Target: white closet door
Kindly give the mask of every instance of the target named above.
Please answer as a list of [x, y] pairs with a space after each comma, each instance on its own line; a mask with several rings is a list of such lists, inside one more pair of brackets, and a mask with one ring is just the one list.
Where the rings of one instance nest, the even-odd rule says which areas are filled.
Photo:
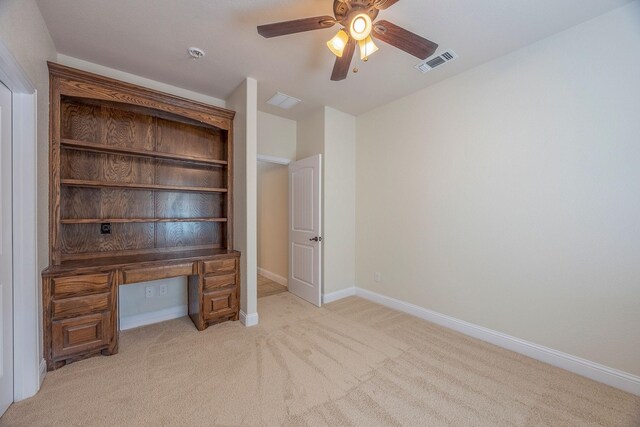
[[322, 249], [321, 220], [322, 205], [321, 174], [321, 154], [292, 163], [289, 166], [289, 267], [288, 288], [291, 293], [319, 307], [321, 306], [322, 279], [321, 274]]

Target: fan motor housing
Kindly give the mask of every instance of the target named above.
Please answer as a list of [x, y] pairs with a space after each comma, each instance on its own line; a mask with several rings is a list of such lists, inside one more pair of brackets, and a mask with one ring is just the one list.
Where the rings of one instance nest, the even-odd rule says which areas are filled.
[[373, 22], [378, 15], [379, 10], [373, 6], [377, 0], [334, 0], [334, 4], [333, 7], [336, 20], [346, 26], [347, 26], [353, 16], [362, 13], [367, 13]]

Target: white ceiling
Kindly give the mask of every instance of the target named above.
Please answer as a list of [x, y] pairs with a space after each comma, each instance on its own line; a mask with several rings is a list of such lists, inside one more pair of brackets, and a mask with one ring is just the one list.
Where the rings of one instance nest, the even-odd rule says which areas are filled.
[[[358, 64], [360, 71], [341, 82], [329, 81], [335, 58], [324, 44], [337, 32], [337, 27], [270, 39], [261, 38], [256, 31], [257, 25], [320, 15], [332, 15], [333, 0], [37, 0], [59, 53], [85, 60], [226, 100], [247, 75], [259, 81], [259, 110], [298, 120], [311, 109], [324, 105], [357, 115], [401, 97], [628, 3], [633, 0], [402, 0], [379, 16], [438, 43], [441, 51], [450, 48], [460, 54], [460, 59], [423, 75], [413, 68], [420, 60], [379, 41], [380, 50], [365, 64]], [[303, 100], [302, 104], [287, 112], [264, 104], [278, 90]], [[186, 51], [191, 45], [205, 49], [206, 58], [196, 61], [190, 60]]]

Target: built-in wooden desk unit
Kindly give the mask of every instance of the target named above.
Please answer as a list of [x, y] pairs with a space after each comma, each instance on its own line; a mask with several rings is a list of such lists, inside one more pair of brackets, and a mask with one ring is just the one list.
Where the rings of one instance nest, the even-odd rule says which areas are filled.
[[232, 192], [233, 112], [50, 63], [50, 266], [43, 271], [43, 307], [45, 356], [49, 370], [98, 354], [111, 355], [118, 351], [118, 288], [122, 285], [187, 275], [189, 315], [198, 330], [204, 330], [211, 324], [239, 318], [239, 252], [233, 250]]

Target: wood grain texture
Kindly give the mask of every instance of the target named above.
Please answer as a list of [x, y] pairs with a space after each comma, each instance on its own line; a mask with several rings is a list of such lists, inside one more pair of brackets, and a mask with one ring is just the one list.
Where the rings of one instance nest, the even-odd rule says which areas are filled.
[[203, 261], [203, 273], [206, 274], [222, 273], [235, 271], [237, 268], [237, 261], [233, 257], [228, 259], [213, 260], [207, 261]]
[[84, 315], [92, 313], [98, 313], [108, 311], [111, 306], [111, 293], [101, 293], [103, 294], [89, 295], [70, 298], [58, 299], [54, 299], [52, 305], [52, 315], [55, 320]]
[[91, 142], [96, 143], [100, 141], [101, 125], [100, 127], [101, 116], [100, 107], [87, 105], [69, 100], [61, 103], [61, 137], [66, 138]]
[[105, 218], [154, 218], [154, 199], [152, 191], [130, 191], [119, 189], [100, 189], [73, 187], [63, 187], [61, 193], [61, 211], [62, 223], [66, 219], [70, 220], [88, 218], [100, 219]]
[[53, 367], [54, 360], [91, 350], [97, 350], [108, 347], [112, 337], [111, 316], [110, 311], [101, 313], [56, 321], [52, 322], [52, 327], [53, 345], [51, 355], [50, 369]]
[[188, 155], [182, 155], [152, 151], [127, 147], [107, 146], [103, 144], [99, 144], [80, 140], [68, 139], [64, 138], [60, 141], [62, 146], [68, 148], [72, 148], [79, 150], [110, 153], [149, 158], [157, 158], [178, 163], [197, 164], [211, 166], [225, 166], [229, 163], [224, 160], [204, 159]]
[[210, 217], [223, 218], [228, 216], [225, 211], [226, 195], [213, 193], [209, 194], [197, 193], [162, 192], [156, 194], [155, 206], [156, 218], [180, 218], [203, 217]]
[[223, 168], [198, 166], [166, 161], [156, 161], [155, 178], [156, 176], [156, 184], [162, 185], [194, 187], [222, 188], [226, 188], [226, 174]]
[[209, 321], [218, 319], [222, 320], [236, 315], [238, 306], [237, 302], [235, 289], [221, 289], [221, 290], [209, 292], [205, 292], [203, 296], [203, 312], [205, 320]]
[[422, 60], [426, 59], [434, 54], [438, 47], [438, 44], [398, 26], [390, 22], [381, 19], [374, 24], [374, 31], [370, 32], [373, 37], [404, 51]]
[[136, 249], [150, 249], [154, 248], [154, 223], [145, 223], [123, 224], [113, 223], [111, 229], [111, 234], [100, 234], [100, 224], [64, 224], [62, 227], [62, 234], [61, 238], [62, 248], [62, 253], [67, 254], [89, 253], [96, 252], [110, 252], [115, 253], [122, 251]]
[[105, 101], [125, 103], [158, 110], [187, 117], [196, 121], [223, 129], [228, 129], [235, 116], [235, 112], [149, 89], [95, 74], [82, 71], [51, 62], [46, 62], [49, 68], [50, 76], [55, 80], [60, 94]]
[[177, 247], [184, 247], [206, 245], [223, 244], [223, 238], [222, 228], [225, 224], [215, 223], [190, 222], [188, 223], [158, 223], [156, 226], [156, 248]]
[[[235, 274], [233, 271], [231, 274], [215, 275], [210, 275], [204, 276], [204, 291], [207, 292], [217, 290], [221, 288], [234, 287], [236, 286], [235, 278]], [[233, 290], [235, 291], [235, 287]]]
[[109, 292], [111, 288], [111, 274], [107, 273], [102, 274], [84, 275], [52, 278], [53, 288], [53, 295], [57, 298], [61, 298], [79, 296]]
[[65, 180], [69, 179], [74, 180], [99, 181], [103, 181], [107, 183], [126, 183], [141, 184], [145, 185], [154, 184], [154, 160], [145, 158], [124, 156], [102, 153], [85, 152], [74, 150], [63, 150], [61, 158], [61, 179]]
[[130, 183], [122, 182], [115, 182], [92, 180], [66, 179], [61, 179], [60, 182], [62, 186], [70, 186], [92, 188], [119, 188], [135, 190], [177, 191], [191, 192], [214, 193], [226, 193], [228, 189], [222, 188], [188, 187], [151, 184]]
[[[238, 319], [239, 275], [237, 269], [239, 253], [232, 250], [233, 112], [183, 99], [50, 63], [50, 233], [50, 266], [43, 271], [43, 292], [44, 354], [49, 369], [99, 354], [110, 355], [118, 352], [118, 286], [128, 283], [187, 275], [189, 279], [189, 313], [199, 331], [218, 321]], [[210, 295], [205, 307], [203, 262], [208, 262], [210, 288], [229, 293], [227, 297]], [[111, 224], [111, 234], [101, 234], [100, 226], [104, 221]], [[212, 278], [227, 275], [226, 280]]]
[[153, 131], [155, 117], [107, 107], [102, 107], [102, 114], [104, 122], [100, 143], [109, 146], [124, 147], [150, 151], [154, 149], [154, 136]]
[[175, 277], [192, 275], [194, 272], [194, 262], [187, 262], [185, 263], [173, 264], [161, 266], [123, 269], [123, 284], [129, 284]]
[[157, 144], [156, 151], [174, 154], [181, 156], [189, 156], [197, 158], [215, 160], [221, 160], [226, 161], [226, 144], [223, 140], [221, 130], [185, 125], [187, 124], [161, 119], [157, 119]]
[[266, 38], [269, 38], [298, 33], [303, 32], [333, 27], [336, 22], [333, 16], [319, 16], [317, 17], [306, 18], [270, 24], [262, 25], [257, 27], [258, 34]]
[[108, 257], [104, 257], [93, 259], [78, 259], [68, 260], [58, 265], [51, 265], [42, 272], [44, 278], [82, 274], [89, 274], [102, 273], [112, 271], [118, 271], [132, 267], [155, 267], [165, 265], [172, 263], [182, 263], [188, 261], [202, 261], [226, 259], [237, 259], [241, 256], [239, 252], [232, 250], [222, 249], [203, 248], [201, 249], [173, 251], [171, 252], [163, 252], [159, 250], [155, 252], [133, 255], [126, 254]]

